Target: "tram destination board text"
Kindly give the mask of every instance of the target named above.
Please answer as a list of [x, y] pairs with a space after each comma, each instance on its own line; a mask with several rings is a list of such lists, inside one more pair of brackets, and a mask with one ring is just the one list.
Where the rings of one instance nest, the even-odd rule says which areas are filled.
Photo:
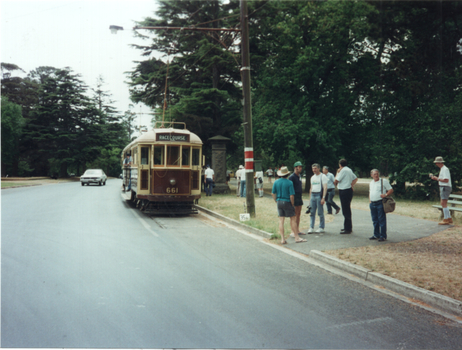
[[176, 134], [162, 133], [160, 134], [156, 134], [156, 141], [166, 141], [185, 142], [189, 142], [189, 135]]

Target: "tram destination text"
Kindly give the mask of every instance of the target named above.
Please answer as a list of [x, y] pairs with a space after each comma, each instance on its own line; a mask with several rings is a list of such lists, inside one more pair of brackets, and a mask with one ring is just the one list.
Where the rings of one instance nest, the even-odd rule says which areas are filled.
[[185, 142], [189, 142], [189, 135], [167, 134], [156, 134], [156, 141], [166, 141]]

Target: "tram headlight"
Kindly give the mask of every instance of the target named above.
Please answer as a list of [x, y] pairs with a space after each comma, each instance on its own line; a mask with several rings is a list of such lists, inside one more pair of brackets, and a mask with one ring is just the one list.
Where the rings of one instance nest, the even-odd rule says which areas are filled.
[[176, 185], [176, 180], [175, 179], [171, 179], [170, 182], [171, 185], [174, 186]]

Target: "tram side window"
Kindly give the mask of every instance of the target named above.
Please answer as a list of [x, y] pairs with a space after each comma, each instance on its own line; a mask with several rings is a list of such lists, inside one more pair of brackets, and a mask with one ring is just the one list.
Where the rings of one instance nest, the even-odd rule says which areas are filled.
[[164, 165], [164, 146], [154, 146], [154, 165]]
[[179, 166], [180, 151], [180, 147], [178, 146], [167, 146], [167, 165], [172, 165]]
[[182, 166], [189, 166], [190, 164], [190, 147], [187, 147], [183, 146], [182, 149]]
[[193, 148], [192, 157], [192, 165], [197, 166], [201, 165], [200, 164], [200, 149], [196, 148]]
[[142, 147], [141, 150], [141, 163], [142, 165], [146, 165], [149, 164], [149, 148], [147, 147]]

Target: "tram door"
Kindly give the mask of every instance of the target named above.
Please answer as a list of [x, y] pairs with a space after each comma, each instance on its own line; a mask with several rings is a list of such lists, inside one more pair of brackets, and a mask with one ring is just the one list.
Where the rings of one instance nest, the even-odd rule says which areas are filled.
[[140, 190], [149, 190], [150, 178], [151, 159], [150, 155], [151, 151], [151, 147], [149, 146], [141, 146], [140, 155]]

